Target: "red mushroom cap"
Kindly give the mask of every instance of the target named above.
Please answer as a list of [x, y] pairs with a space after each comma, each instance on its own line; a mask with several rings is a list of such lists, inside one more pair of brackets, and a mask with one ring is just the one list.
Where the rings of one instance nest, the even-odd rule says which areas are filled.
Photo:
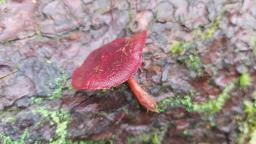
[[72, 84], [74, 88], [79, 90], [84, 89], [88, 90], [107, 89], [117, 86], [128, 80], [129, 77], [135, 73], [140, 66], [142, 62], [142, 51], [145, 44], [147, 34], [146, 30], [135, 34], [129, 38], [118, 38], [107, 44], [95, 50], [91, 53], [89, 55], [82, 65], [76, 69], [73, 73], [72, 78]]

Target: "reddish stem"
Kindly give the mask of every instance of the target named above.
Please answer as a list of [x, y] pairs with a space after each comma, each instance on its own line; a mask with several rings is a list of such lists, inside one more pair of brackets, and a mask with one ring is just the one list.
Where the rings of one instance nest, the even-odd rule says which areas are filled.
[[130, 88], [132, 92], [133, 92], [137, 99], [140, 104], [148, 110], [154, 112], [158, 112], [156, 107], [157, 105], [156, 106], [156, 101], [153, 96], [152, 96], [145, 91], [137, 82], [133, 77], [130, 77], [127, 82], [128, 82]]

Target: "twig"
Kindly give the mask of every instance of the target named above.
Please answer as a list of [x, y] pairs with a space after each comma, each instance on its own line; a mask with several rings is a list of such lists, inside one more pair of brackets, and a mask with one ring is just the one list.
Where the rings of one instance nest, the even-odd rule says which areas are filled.
[[8, 77], [8, 76], [13, 74], [17, 72], [17, 69], [14, 70], [7, 74], [1, 77], [0, 78], [1, 79]]

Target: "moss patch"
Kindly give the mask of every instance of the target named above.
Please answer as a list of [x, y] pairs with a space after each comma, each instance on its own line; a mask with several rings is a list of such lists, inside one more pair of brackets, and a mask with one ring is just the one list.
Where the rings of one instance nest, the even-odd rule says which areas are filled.
[[136, 142], [146, 143], [155, 144], [161, 144], [162, 136], [159, 135], [155, 132], [151, 134], [141, 134], [137, 136], [133, 137], [129, 137], [126, 142], [126, 144], [134, 144]]
[[192, 100], [191, 96], [182, 96], [170, 97], [166, 98], [158, 103], [158, 106], [159, 112], [164, 112], [168, 106], [173, 106], [171, 107], [180, 106], [184, 106], [188, 112], [197, 112], [201, 113], [214, 114], [220, 111], [224, 105], [226, 101], [230, 96], [229, 95], [230, 91], [234, 89], [235, 85], [236, 84], [232, 83], [228, 85], [227, 85], [223, 91], [217, 98], [201, 103], [196, 103], [192, 102]]
[[71, 85], [67, 85], [68, 78], [67, 74], [63, 73], [61, 76], [55, 79], [55, 84], [56, 86], [54, 91], [46, 97], [32, 97], [31, 99], [31, 103], [34, 104], [41, 104], [50, 100], [58, 99], [61, 98], [62, 95], [64, 90], [66, 89], [71, 90], [73, 90]]
[[245, 88], [251, 85], [251, 78], [249, 74], [250, 73], [244, 72], [244, 74], [243, 72], [239, 78], [239, 85], [243, 88]]
[[194, 71], [199, 75], [203, 74], [202, 73], [202, 63], [200, 57], [198, 55], [194, 55], [192, 54], [188, 56], [186, 60], [185, 58], [185, 64], [189, 69]]
[[242, 144], [246, 143], [251, 144], [255, 144], [256, 138], [256, 117], [255, 119], [256, 111], [256, 103], [255, 98], [253, 101], [245, 100], [244, 102], [244, 106], [245, 118], [246, 116], [245, 121], [241, 121], [239, 124], [240, 136], [239, 134], [238, 141], [237, 139], [238, 144]]
[[227, 100], [230, 96], [229, 93], [233, 90], [235, 86], [234, 83], [230, 83], [232, 84], [227, 85], [220, 95], [216, 98], [203, 103], [194, 103], [193, 106], [193, 111], [198, 112], [206, 112], [212, 114], [219, 112], [222, 108]]
[[25, 129], [22, 135], [21, 135], [19, 140], [13, 140], [11, 137], [3, 135], [4, 134], [0, 134], [0, 142], [4, 144], [26, 144], [26, 142], [25, 141], [29, 134], [28, 129]]
[[5, 4], [6, 2], [6, 0], [0, 0], [0, 4]]
[[67, 131], [68, 125], [70, 122], [70, 115], [67, 111], [61, 110], [51, 110], [51, 111], [45, 108], [39, 108], [35, 110], [34, 109], [33, 113], [37, 113], [41, 114], [44, 117], [49, 118], [50, 121], [54, 122], [56, 126], [55, 135], [56, 138], [51, 140], [50, 143], [51, 144], [65, 144], [66, 140]]
[[184, 54], [187, 48], [188, 49], [189, 48], [191, 44], [187, 42], [183, 41], [174, 41], [171, 46], [170, 50], [172, 54]]
[[250, 46], [252, 47], [254, 55], [256, 55], [256, 36], [252, 36], [250, 40]]
[[208, 27], [201, 26], [195, 29], [192, 34], [193, 34], [193, 36], [197, 38], [198, 37], [203, 40], [206, 40], [212, 38], [214, 34], [217, 30], [220, 24], [222, 17], [223, 14], [222, 14], [218, 16], [217, 16]]
[[96, 141], [90, 140], [84, 140], [82, 141], [67, 141], [66, 144], [113, 144], [113, 142], [109, 140], [100, 140]]
[[18, 113], [22, 110], [20, 108], [16, 108], [10, 107], [11, 108], [7, 108], [4, 110], [0, 110], [0, 115], [1, 119], [0, 121], [3, 122], [10, 123], [14, 124], [16, 121], [16, 117], [15, 117], [17, 113]]
[[174, 41], [171, 46], [170, 52], [173, 54], [180, 56], [177, 59], [189, 69], [197, 73], [197, 75], [201, 75], [203, 71], [202, 69], [203, 65], [202, 64], [201, 59], [196, 49], [195, 44], [189, 42], [181, 41]]

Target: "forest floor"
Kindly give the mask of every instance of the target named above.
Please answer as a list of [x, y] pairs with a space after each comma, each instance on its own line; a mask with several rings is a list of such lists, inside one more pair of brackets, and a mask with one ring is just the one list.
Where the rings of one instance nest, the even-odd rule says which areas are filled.
[[[0, 144], [19, 144], [38, 143], [67, 144], [71, 143], [100, 144], [112, 143], [117, 144], [139, 144], [144, 143], [161, 144], [236, 144], [256, 144], [256, 32], [256, 1], [249, 0], [123, 0], [0, 0]], [[109, 90], [87, 91], [75, 91], [71, 85], [71, 74], [93, 50], [119, 37], [131, 36], [136, 26], [134, 19], [141, 10], [151, 15], [146, 44], [143, 53], [143, 64], [136, 74], [136, 79], [147, 91], [157, 99], [159, 113], [148, 112], [139, 105], [126, 83]]]

